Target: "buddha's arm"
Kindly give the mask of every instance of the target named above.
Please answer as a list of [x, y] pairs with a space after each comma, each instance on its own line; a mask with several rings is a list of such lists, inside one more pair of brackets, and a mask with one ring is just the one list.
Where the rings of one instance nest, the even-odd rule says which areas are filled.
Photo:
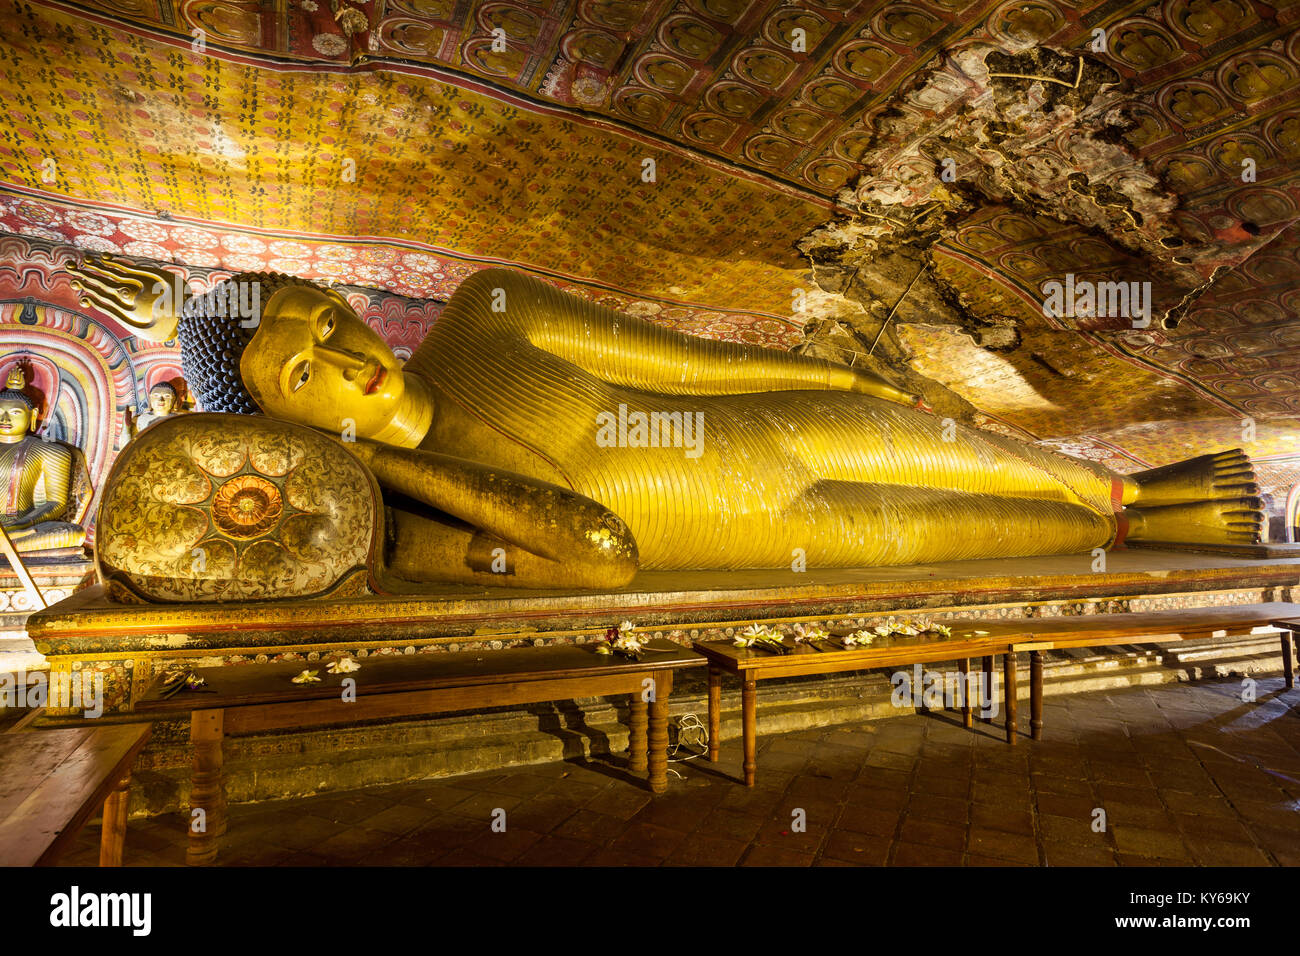
[[58, 502], [36, 500], [32, 508], [12, 516], [4, 516], [3, 523], [6, 528], [13, 529], [25, 529], [33, 527], [42, 521], [57, 518], [62, 509]]
[[382, 488], [415, 499], [552, 565], [544, 579], [564, 578], [567, 568], [577, 584], [619, 586], [631, 578], [638, 566], [637, 550], [630, 528], [601, 504], [565, 488], [506, 471], [493, 470], [477, 463], [435, 453], [357, 441], [347, 446], [370, 468]]
[[43, 521], [60, 518], [66, 508], [71, 484], [71, 462], [64, 457], [43, 448], [39, 463], [33, 462], [41, 471], [33, 490], [33, 506], [25, 511], [5, 519], [5, 527], [15, 529], [30, 528]]
[[503, 330], [612, 384], [653, 392], [678, 395], [735, 394], [783, 390], [838, 390], [864, 393], [908, 405], [916, 405], [919, 397], [903, 391], [877, 375], [819, 359], [748, 345], [719, 342], [681, 333], [589, 303], [522, 274], [497, 269], [480, 272], [460, 286], [439, 321], [453, 323], [495, 338], [492, 347], [501, 347], [499, 335]]
[[62, 517], [67, 508], [72, 480], [70, 457], [57, 454], [52, 447], [44, 458], [42, 477], [38, 483], [34, 499], [37, 506], [30, 520], [33, 525], [39, 521]]

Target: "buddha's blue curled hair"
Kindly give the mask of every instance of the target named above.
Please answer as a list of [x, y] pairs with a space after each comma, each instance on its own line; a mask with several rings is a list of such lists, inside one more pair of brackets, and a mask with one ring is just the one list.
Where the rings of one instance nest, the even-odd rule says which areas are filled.
[[234, 301], [243, 283], [258, 283], [258, 300], [263, 306], [276, 291], [290, 285], [316, 285], [306, 280], [278, 273], [240, 273], [215, 286], [208, 293], [187, 299], [177, 326], [183, 374], [188, 387], [203, 411], [248, 414], [257, 414], [261, 412], [242, 380], [240, 360], [257, 330], [257, 321], [236, 315], [218, 303]]

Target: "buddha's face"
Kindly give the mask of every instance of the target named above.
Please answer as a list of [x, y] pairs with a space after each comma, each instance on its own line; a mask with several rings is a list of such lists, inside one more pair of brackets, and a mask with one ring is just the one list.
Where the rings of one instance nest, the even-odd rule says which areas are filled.
[[256, 402], [268, 415], [338, 433], [344, 431], [352, 420], [357, 438], [375, 437], [396, 416], [405, 388], [400, 362], [380, 337], [365, 324], [338, 293], [307, 286], [291, 286], [276, 293], [264, 305], [259, 327], [240, 360], [243, 381]]
[[22, 440], [28, 433], [30, 429], [32, 414], [31, 410], [22, 402], [14, 400], [0, 402], [0, 443], [12, 443]]
[[148, 399], [151, 412], [155, 415], [161, 417], [169, 416], [173, 413], [176, 399], [174, 394], [171, 390], [163, 388], [154, 388], [149, 393]]

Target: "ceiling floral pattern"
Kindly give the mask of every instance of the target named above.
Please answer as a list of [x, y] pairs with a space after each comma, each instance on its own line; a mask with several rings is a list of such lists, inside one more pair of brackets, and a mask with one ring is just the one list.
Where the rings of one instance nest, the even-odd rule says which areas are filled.
[[[803, 262], [790, 241], [791, 231], [811, 228], [829, 213], [831, 202], [736, 170], [697, 153], [610, 126], [578, 122], [563, 111], [483, 87], [451, 85], [444, 76], [404, 69], [352, 68], [221, 55], [214, 44], [197, 53], [186, 38], [156, 36], [100, 16], [103, 26], [55, 5], [19, 9], [4, 0], [0, 12], [23, 25], [0, 50], [10, 123], [0, 127], [0, 179], [29, 189], [203, 222], [257, 227], [289, 241], [314, 236], [411, 241], [483, 261], [507, 262], [561, 278], [589, 280], [633, 294], [652, 294], [719, 308], [784, 315]], [[646, 160], [656, 164], [653, 179], [645, 180]]]
[[[106, 253], [178, 266], [186, 274], [278, 271], [325, 283], [363, 287], [401, 297], [422, 300], [434, 316], [463, 280], [478, 270], [500, 264], [493, 260], [475, 260], [438, 251], [418, 243], [322, 241], [319, 237], [300, 235], [291, 240], [243, 228], [239, 231], [176, 217], [162, 220], [102, 206], [92, 207], [8, 192], [0, 184], [0, 230], [30, 238], [68, 245], [79, 252]], [[560, 288], [618, 311], [637, 315], [683, 332], [783, 349], [796, 345], [801, 335], [801, 324], [782, 316], [723, 309], [711, 309], [660, 297], [640, 297], [591, 283], [534, 273]]]

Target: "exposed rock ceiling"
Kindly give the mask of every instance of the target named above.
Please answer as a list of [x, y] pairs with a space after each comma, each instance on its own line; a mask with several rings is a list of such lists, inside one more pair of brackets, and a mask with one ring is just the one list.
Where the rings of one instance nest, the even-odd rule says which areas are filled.
[[[10, 122], [0, 128], [0, 229], [89, 249], [216, 269], [272, 268], [420, 297], [444, 298], [464, 275], [485, 263], [507, 262], [693, 332], [797, 348], [875, 366], [923, 391], [937, 410], [1129, 469], [1243, 442], [1262, 463], [1274, 490], [1294, 481], [1300, 410], [1300, 3], [1217, 0], [1084, 4], [950, 0], [781, 4], [772, 0], [581, 0], [577, 2], [132, 0], [90, 5], [1, 1], [0, 84]], [[1150, 324], [1116, 314], [1044, 315], [1044, 282], [1151, 282]]]

